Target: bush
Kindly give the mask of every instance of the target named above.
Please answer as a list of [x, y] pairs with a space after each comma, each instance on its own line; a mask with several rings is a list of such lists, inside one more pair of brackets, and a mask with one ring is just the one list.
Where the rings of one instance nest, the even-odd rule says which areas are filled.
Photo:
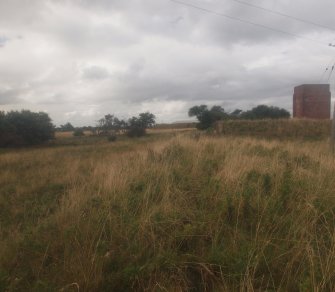
[[85, 136], [84, 131], [81, 129], [77, 129], [73, 132], [73, 136], [77, 137], [84, 136]]
[[108, 141], [112, 142], [116, 140], [117, 137], [115, 135], [118, 133], [126, 133], [130, 137], [138, 137], [146, 135], [146, 129], [155, 126], [155, 115], [149, 112], [139, 113], [139, 116], [131, 118], [127, 121], [119, 119], [115, 116], [110, 114], [106, 115], [98, 121], [97, 130], [99, 135], [107, 136]]
[[240, 117], [243, 119], [285, 119], [290, 118], [290, 113], [286, 110], [282, 108], [264, 105], [260, 105], [255, 107], [248, 111], [240, 113]]
[[54, 127], [48, 114], [42, 112], [36, 113], [26, 110], [22, 110], [21, 112], [17, 111], [13, 111], [6, 113], [0, 111], [0, 147], [34, 145], [43, 143], [54, 138]]
[[237, 109], [230, 113], [225, 112], [225, 110], [220, 106], [214, 106], [210, 109], [205, 105], [201, 105], [199, 106], [195, 106], [189, 109], [188, 115], [191, 117], [195, 116], [198, 120], [197, 128], [200, 130], [205, 130], [215, 126], [214, 125], [219, 121], [226, 120], [249, 119], [247, 120], [268, 119], [285, 119], [290, 118], [290, 113], [286, 110], [282, 108], [264, 105], [260, 105], [255, 107], [250, 110], [244, 112], [243, 110]]
[[115, 142], [117, 140], [117, 136], [113, 134], [112, 134], [110, 135], [109, 135], [107, 139], [108, 139], [109, 142]]
[[145, 135], [146, 134], [146, 130], [145, 128], [133, 126], [134, 127], [129, 128], [129, 130], [127, 132], [127, 136], [132, 138], [136, 137], [140, 137]]
[[227, 119], [228, 115], [221, 106], [214, 106], [210, 109], [208, 109], [207, 105], [202, 105], [198, 106], [195, 106], [189, 109], [188, 115], [191, 117], [195, 116], [198, 120], [199, 122], [196, 127], [200, 130], [205, 130], [213, 126], [216, 121]]
[[146, 113], [142, 113], [137, 117], [133, 117], [128, 120], [128, 124], [127, 135], [129, 137], [140, 137], [145, 135], [146, 133], [146, 128], [150, 128], [154, 126], [155, 124], [155, 117], [156, 116], [151, 113], [147, 112]]
[[75, 129], [72, 124], [68, 122], [69, 123], [64, 124], [66, 125], [61, 125], [59, 129], [58, 130], [62, 132], [72, 131], [76, 130]]

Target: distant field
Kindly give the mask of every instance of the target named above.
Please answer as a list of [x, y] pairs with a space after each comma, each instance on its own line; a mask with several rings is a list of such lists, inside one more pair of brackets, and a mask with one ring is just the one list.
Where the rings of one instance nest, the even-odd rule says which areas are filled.
[[[182, 128], [178, 127], [174, 128], [170, 127], [157, 127], [153, 128], [147, 129], [147, 132], [150, 134], [162, 133], [181, 132], [195, 130], [195, 127], [188, 127]], [[55, 136], [57, 138], [68, 138], [73, 137], [73, 131], [69, 131], [65, 132], [56, 131]], [[90, 131], [84, 131], [85, 136], [93, 136], [92, 132]]]
[[154, 128], [159, 129], [177, 129], [196, 128], [196, 122], [186, 122], [184, 123], [180, 123], [162, 124], [156, 124]]
[[187, 128], [155, 128], [147, 129], [147, 131], [150, 135], [150, 133], [156, 134], [154, 133], [170, 133], [185, 132], [192, 131], [196, 130], [196, 128], [192, 128], [191, 127]]
[[[58, 138], [66, 138], [73, 137], [73, 131], [65, 131], [67, 132], [56, 131], [55, 133], [55, 137]], [[92, 132], [90, 131], [84, 131], [85, 136], [91, 136], [92, 134]]]
[[249, 137], [216, 136], [183, 130], [158, 133], [132, 140], [125, 137], [111, 144], [101, 137], [84, 137], [58, 136], [53, 145], [46, 147], [2, 150], [0, 157], [0, 291], [335, 291], [335, 160], [326, 139], [313, 140], [267, 140]]

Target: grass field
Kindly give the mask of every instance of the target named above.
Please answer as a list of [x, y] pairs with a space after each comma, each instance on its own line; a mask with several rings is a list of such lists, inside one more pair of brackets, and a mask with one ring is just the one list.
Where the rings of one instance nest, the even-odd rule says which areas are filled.
[[180, 132], [152, 134], [147, 137], [133, 140], [125, 138], [112, 143], [93, 137], [76, 138], [64, 137], [48, 147], [2, 150], [0, 158], [0, 291], [335, 291], [335, 162], [327, 140], [311, 141], [266, 140], [247, 137], [231, 137], [209, 136], [191, 131]]

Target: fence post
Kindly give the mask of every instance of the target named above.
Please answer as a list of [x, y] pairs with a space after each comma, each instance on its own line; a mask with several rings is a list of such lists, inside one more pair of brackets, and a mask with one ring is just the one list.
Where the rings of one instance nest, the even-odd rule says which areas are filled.
[[334, 154], [335, 140], [335, 105], [334, 103], [334, 107], [333, 116], [331, 130], [331, 149]]

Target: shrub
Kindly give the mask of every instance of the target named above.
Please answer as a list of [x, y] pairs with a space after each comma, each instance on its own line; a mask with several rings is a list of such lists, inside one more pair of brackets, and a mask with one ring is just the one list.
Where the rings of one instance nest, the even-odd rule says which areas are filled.
[[48, 114], [42, 112], [36, 113], [26, 110], [22, 110], [21, 112], [17, 111], [13, 111], [6, 113], [0, 111], [0, 147], [2, 147], [32, 145], [40, 144], [54, 138], [54, 127]]
[[65, 132], [68, 131], [74, 131], [75, 129], [72, 124], [68, 122], [69, 123], [64, 124], [66, 125], [61, 125], [59, 129], [59, 131]]
[[112, 134], [110, 135], [109, 135], [107, 139], [108, 139], [109, 142], [115, 142], [117, 140], [117, 136], [113, 134]]
[[130, 137], [140, 137], [145, 135], [146, 133], [146, 128], [154, 127], [155, 123], [155, 117], [156, 116], [151, 113], [147, 112], [146, 113], [142, 113], [137, 117], [133, 117], [128, 120], [128, 126], [127, 135]]
[[73, 132], [73, 136], [80, 137], [81, 136], [85, 136], [84, 131], [81, 129], [77, 129]]
[[146, 133], [146, 129], [141, 127], [133, 126], [129, 128], [127, 132], [127, 136], [132, 138], [136, 137], [140, 137], [145, 135]]
[[220, 106], [213, 106], [210, 110], [207, 105], [201, 105], [199, 106], [195, 106], [189, 109], [188, 115], [191, 117], [196, 117], [198, 120], [197, 128], [200, 130], [205, 130], [215, 126], [214, 125], [219, 121], [226, 120], [246, 119], [250, 120], [267, 119], [286, 119], [290, 118], [290, 113], [286, 110], [282, 108], [264, 105], [260, 105], [255, 107], [250, 110], [244, 112], [243, 110], [237, 109], [230, 113], [225, 112], [224, 108]]
[[144, 113], [140, 113], [138, 117], [132, 117], [127, 121], [120, 119], [113, 115], [109, 114], [104, 116], [104, 118], [100, 119], [97, 126], [98, 135], [103, 135], [108, 137], [108, 141], [115, 141], [116, 139], [115, 134], [120, 133], [126, 133], [130, 137], [138, 137], [146, 135], [146, 129], [155, 126], [155, 115], [149, 112]]
[[207, 129], [213, 126], [216, 121], [227, 119], [228, 115], [221, 106], [214, 106], [210, 109], [208, 109], [207, 105], [201, 105], [199, 106], [195, 106], [189, 109], [188, 115], [191, 117], [195, 116], [198, 120], [199, 122], [197, 126], [198, 129], [203, 130]]
[[259, 105], [248, 111], [240, 113], [240, 117], [243, 119], [281, 119], [290, 118], [290, 113], [286, 110], [282, 108], [264, 105]]

